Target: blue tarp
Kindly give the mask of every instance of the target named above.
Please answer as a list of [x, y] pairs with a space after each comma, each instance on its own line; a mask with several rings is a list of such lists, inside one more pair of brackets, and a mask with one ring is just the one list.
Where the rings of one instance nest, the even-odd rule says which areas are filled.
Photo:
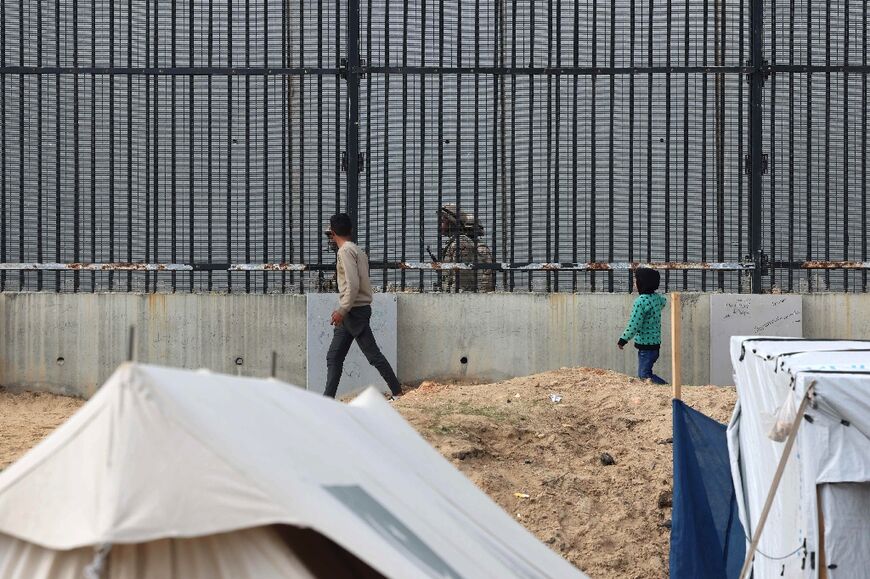
[[673, 462], [674, 480], [672, 525], [670, 549], [670, 577], [684, 579], [729, 579], [738, 577], [745, 557], [745, 535], [738, 517], [736, 498], [731, 475], [725, 426], [692, 409], [679, 400], [673, 400]]

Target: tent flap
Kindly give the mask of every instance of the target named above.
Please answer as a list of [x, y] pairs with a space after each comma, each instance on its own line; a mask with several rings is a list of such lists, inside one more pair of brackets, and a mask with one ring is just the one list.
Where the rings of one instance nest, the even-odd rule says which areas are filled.
[[734, 486], [732, 482], [725, 426], [692, 409], [679, 400], [673, 400], [673, 461], [674, 483], [670, 562], [670, 578], [675, 579], [704, 577], [710, 579], [728, 579], [737, 577], [745, 556], [745, 536], [738, 516]]

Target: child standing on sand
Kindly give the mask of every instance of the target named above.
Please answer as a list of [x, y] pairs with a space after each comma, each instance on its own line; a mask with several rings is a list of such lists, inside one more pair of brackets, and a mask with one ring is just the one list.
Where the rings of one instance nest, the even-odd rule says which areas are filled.
[[667, 382], [653, 372], [653, 367], [659, 356], [661, 341], [661, 313], [667, 302], [665, 296], [655, 293], [660, 284], [660, 275], [658, 271], [647, 268], [638, 268], [635, 272], [635, 287], [640, 295], [635, 301], [627, 327], [618, 342], [618, 346], [621, 350], [633, 337], [638, 354], [638, 377], [642, 379], [648, 379], [657, 384], [667, 384]]

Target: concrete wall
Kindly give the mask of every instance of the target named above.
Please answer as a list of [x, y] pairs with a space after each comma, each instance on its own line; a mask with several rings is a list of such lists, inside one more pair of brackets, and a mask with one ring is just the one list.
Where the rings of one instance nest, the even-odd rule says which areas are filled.
[[[25, 388], [88, 396], [127, 358], [129, 327], [136, 325], [136, 356], [139, 361], [189, 368], [208, 368], [219, 372], [261, 376], [268, 376], [271, 366], [271, 351], [279, 351], [277, 377], [301, 385], [305, 380], [305, 354], [306, 304], [304, 296], [152, 294], [92, 294], [0, 293], [0, 384], [12, 388]], [[235, 364], [240, 357], [243, 365]]]
[[[398, 303], [399, 378], [406, 381], [443, 377], [460, 377], [488, 380], [524, 375], [567, 366], [586, 366], [607, 368], [630, 373], [636, 370], [636, 353], [632, 347], [621, 351], [615, 346], [629, 316], [634, 296], [622, 294], [511, 294], [447, 296], [436, 294], [401, 296]], [[709, 342], [709, 298], [699, 295], [688, 295], [683, 297], [684, 377], [689, 383], [704, 383], [709, 372], [709, 349], [703, 346]], [[665, 378], [670, 377], [670, 344], [664, 343], [658, 369]], [[663, 316], [663, 336], [670, 332], [670, 320], [667, 314]]]
[[[278, 378], [304, 386], [306, 374], [306, 297], [297, 295], [185, 295], [0, 293], [0, 384], [12, 388], [30, 388], [89, 396], [126, 357], [128, 328], [135, 324], [138, 335], [137, 360], [190, 368], [204, 367], [221, 372], [260, 376], [269, 375], [272, 350], [279, 352]], [[634, 349], [618, 350], [615, 345], [629, 314], [633, 296], [622, 294], [492, 294], [486, 295], [398, 294], [398, 377], [407, 384], [431, 378], [501, 379], [569, 366], [593, 366], [634, 373], [636, 361]], [[818, 294], [804, 296], [804, 336], [870, 339], [870, 295]], [[709, 294], [683, 294], [682, 319], [683, 382], [691, 384], [706, 384], [709, 374]], [[665, 339], [658, 368], [662, 377], [670, 378], [670, 346]], [[669, 334], [669, 315], [663, 315], [663, 335]], [[243, 366], [234, 364], [240, 356]]]

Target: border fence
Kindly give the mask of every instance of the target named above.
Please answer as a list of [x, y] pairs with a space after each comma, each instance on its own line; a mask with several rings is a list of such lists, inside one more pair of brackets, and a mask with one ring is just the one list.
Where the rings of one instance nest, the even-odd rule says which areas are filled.
[[[867, 3], [847, 0], [406, 0], [400, 3], [383, 0], [84, 0], [58, 1], [0, 0], [0, 290], [300, 292], [328, 288], [335, 262], [321, 233], [332, 213], [346, 210], [357, 221], [356, 241], [370, 254], [373, 281], [386, 290], [433, 290], [463, 270], [495, 270], [496, 289], [508, 291], [628, 291], [632, 269], [642, 262], [663, 270], [664, 289], [706, 291], [867, 291], [867, 249]], [[446, 263], [443, 256], [451, 236], [439, 227], [438, 209], [447, 203], [475, 217], [474, 243], [486, 245], [494, 259]]]

